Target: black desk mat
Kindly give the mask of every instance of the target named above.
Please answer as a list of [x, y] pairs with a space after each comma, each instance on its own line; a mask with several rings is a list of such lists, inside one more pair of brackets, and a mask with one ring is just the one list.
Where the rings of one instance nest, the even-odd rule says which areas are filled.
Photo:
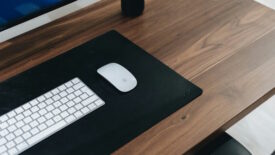
[[[0, 86], [0, 115], [1, 115], [54, 88], [70, 80], [75, 77], [79, 77], [107, 103], [104, 106], [91, 113], [29, 149], [22, 154], [26, 155], [50, 155], [81, 154], [90, 155], [109, 154], [136, 137], [157, 123], [190, 102], [201, 94], [202, 90], [173, 71], [156, 59], [115, 31], [110, 31], [68, 52], [1, 83]], [[127, 93], [121, 93], [95, 72], [98, 68], [110, 62], [116, 62], [124, 66], [136, 77], [138, 84], [135, 89]]]

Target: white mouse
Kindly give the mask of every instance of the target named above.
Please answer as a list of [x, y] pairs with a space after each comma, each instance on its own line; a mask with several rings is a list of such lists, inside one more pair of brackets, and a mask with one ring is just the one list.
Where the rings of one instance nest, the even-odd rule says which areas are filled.
[[98, 73], [108, 81], [121, 92], [128, 92], [135, 88], [137, 85], [137, 81], [136, 79], [131, 72], [130, 72], [125, 68], [119, 64], [115, 63], [110, 63], [108, 64], [103, 66], [97, 70]]

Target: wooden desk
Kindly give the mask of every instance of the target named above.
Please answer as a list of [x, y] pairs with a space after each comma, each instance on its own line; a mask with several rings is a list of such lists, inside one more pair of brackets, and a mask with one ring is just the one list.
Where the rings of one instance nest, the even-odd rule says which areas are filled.
[[275, 84], [275, 12], [250, 0], [147, 0], [146, 9], [144, 15], [134, 19], [123, 17], [120, 12], [120, 0], [104, 0], [95, 5], [59, 20], [22, 36], [0, 45], [0, 80], [6, 79], [71, 49], [111, 29], [115, 29], [143, 48], [179, 73], [205, 90], [203, 95], [141, 135], [114, 153], [115, 154], [180, 154], [185, 153], [206, 138], [225, 128], [260, 103], [260, 98], [273, 89]]

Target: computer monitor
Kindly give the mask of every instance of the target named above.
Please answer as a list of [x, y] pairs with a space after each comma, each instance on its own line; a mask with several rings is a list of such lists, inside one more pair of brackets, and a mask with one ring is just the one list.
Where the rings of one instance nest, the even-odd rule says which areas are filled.
[[8, 40], [22, 34], [39, 27], [52, 21], [62, 17], [76, 11], [90, 5], [100, 0], [6, 0], [1, 2], [0, 9], [0, 43]]

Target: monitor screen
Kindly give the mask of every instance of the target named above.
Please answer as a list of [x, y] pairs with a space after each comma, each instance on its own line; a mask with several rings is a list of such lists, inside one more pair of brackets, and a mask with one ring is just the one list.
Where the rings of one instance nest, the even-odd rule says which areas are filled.
[[77, 0], [5, 0], [1, 2], [0, 9], [0, 31], [4, 30], [30, 19], [55, 9], [63, 5], [65, 5], [72, 2]]

